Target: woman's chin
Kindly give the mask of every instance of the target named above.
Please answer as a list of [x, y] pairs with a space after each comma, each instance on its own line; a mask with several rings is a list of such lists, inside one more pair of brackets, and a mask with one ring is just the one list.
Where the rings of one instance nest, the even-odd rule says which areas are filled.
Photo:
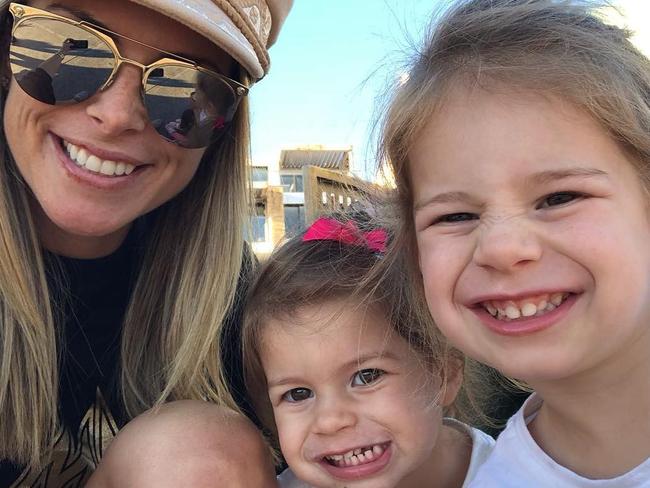
[[131, 225], [132, 221], [99, 219], [95, 216], [79, 213], [71, 214], [67, 213], [63, 215], [41, 214], [36, 223], [39, 234], [44, 247], [53, 252], [72, 257], [91, 258], [109, 254], [119, 247], [126, 236]]

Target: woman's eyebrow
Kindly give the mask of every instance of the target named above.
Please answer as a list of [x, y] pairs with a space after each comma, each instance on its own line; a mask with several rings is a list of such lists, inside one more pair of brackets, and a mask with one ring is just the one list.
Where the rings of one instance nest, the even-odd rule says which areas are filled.
[[107, 26], [84, 10], [74, 8], [58, 3], [51, 3], [48, 8], [51, 9], [55, 9], [64, 11], [82, 21], [93, 24], [106, 30], [111, 31]]

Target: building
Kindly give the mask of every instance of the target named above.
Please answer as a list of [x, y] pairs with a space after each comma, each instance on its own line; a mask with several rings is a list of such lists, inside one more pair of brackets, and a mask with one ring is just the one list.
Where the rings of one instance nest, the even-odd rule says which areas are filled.
[[350, 172], [352, 152], [351, 148], [337, 149], [330, 149], [319, 146], [311, 146], [303, 148], [282, 150], [276, 165], [252, 165], [253, 188], [255, 196], [255, 214], [253, 218], [251, 239], [254, 251], [258, 257], [263, 258], [286, 236], [294, 235], [323, 213], [334, 210], [345, 209], [359, 199], [370, 188], [370, 184], [355, 177]]

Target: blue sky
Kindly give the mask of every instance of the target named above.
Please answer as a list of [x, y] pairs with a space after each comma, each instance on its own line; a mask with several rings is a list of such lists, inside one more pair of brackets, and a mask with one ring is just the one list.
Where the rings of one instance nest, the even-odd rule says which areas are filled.
[[403, 59], [403, 51], [409, 37], [419, 39], [437, 2], [433, 0], [294, 0], [294, 7], [284, 26], [278, 41], [270, 50], [272, 64], [270, 74], [251, 90], [252, 124], [252, 151], [254, 164], [266, 165], [277, 161], [281, 149], [309, 145], [321, 144], [327, 147], [353, 147], [353, 170], [361, 176], [370, 176], [368, 168], [372, 166], [372, 148], [368, 149], [369, 127], [374, 115], [375, 98], [387, 83], [392, 83], [399, 77], [398, 60]]

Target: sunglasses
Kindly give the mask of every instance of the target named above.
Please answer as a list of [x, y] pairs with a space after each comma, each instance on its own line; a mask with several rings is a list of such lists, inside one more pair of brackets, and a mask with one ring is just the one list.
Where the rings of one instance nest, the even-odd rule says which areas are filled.
[[[225, 132], [235, 113], [240, 100], [248, 94], [248, 88], [239, 82], [200, 66], [192, 61], [161, 50], [87, 22], [74, 20], [32, 7], [11, 3], [9, 9], [14, 19], [10, 49], [10, 64], [14, 78], [23, 91], [36, 100], [52, 105], [63, 105], [83, 102], [112, 84], [122, 64], [134, 65], [142, 70], [142, 100], [151, 123], [158, 133], [167, 140], [186, 148], [205, 148]], [[151, 48], [167, 56], [149, 65], [144, 65], [121, 55], [112, 37], [123, 39]]]

